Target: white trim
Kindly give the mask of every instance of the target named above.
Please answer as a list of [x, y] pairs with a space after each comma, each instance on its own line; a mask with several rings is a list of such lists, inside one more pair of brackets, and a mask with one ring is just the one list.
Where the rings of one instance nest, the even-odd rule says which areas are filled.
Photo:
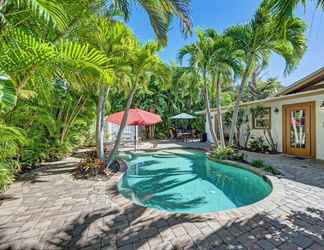
[[[280, 100], [296, 98], [307, 96], [315, 95], [324, 93], [324, 89], [315, 89], [317, 90], [312, 90], [304, 92], [298, 93], [282, 96], [276, 96], [263, 99], [254, 101], [247, 102], [240, 104], [241, 108], [243, 106], [247, 106], [256, 104], [261, 103], [269, 103], [274, 102]], [[222, 108], [224, 112], [230, 108], [235, 107], [232, 105], [230, 106], [226, 106]], [[196, 114], [204, 114], [205, 112], [205, 110], [201, 111], [198, 111], [194, 113]], [[211, 109], [211, 112], [217, 112], [217, 109]]]

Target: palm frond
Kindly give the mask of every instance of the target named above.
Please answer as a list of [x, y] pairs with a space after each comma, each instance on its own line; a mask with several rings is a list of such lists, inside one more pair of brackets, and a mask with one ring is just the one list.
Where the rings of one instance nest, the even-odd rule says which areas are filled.
[[60, 60], [64, 60], [69, 62], [77, 67], [83, 66], [97, 69], [99, 71], [102, 69], [109, 67], [109, 60], [106, 55], [102, 52], [96, 49], [92, 48], [87, 44], [82, 44], [74, 42], [66, 41], [63, 40], [57, 48], [58, 55]]
[[62, 6], [58, 1], [54, 0], [10, 0], [13, 2], [20, 8], [24, 8], [31, 9], [34, 14], [49, 23], [51, 22], [61, 30], [65, 29], [68, 21], [67, 15], [64, 10]]
[[0, 77], [0, 111], [2, 111], [2, 110], [6, 112], [11, 109], [16, 105], [17, 99], [16, 90], [12, 82], [8, 79], [1, 79]]

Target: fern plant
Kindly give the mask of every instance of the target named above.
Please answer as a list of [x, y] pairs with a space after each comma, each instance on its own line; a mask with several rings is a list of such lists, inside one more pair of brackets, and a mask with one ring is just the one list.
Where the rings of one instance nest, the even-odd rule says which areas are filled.
[[0, 123], [0, 146], [1, 150], [0, 153], [0, 191], [6, 188], [14, 179], [14, 174], [18, 171], [20, 167], [18, 162], [19, 154], [19, 147], [27, 141], [21, 129], [16, 128], [14, 127], [10, 127]]

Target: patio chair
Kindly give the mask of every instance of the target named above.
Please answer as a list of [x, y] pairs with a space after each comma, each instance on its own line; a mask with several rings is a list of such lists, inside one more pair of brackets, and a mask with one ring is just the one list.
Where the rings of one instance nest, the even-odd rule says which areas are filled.
[[177, 137], [177, 133], [175, 128], [171, 128], [169, 129], [170, 139], [176, 139]]

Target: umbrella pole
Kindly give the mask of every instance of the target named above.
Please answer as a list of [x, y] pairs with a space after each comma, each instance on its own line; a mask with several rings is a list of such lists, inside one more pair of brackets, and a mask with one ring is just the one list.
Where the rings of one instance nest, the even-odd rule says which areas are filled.
[[137, 127], [135, 124], [135, 152], [137, 149]]

